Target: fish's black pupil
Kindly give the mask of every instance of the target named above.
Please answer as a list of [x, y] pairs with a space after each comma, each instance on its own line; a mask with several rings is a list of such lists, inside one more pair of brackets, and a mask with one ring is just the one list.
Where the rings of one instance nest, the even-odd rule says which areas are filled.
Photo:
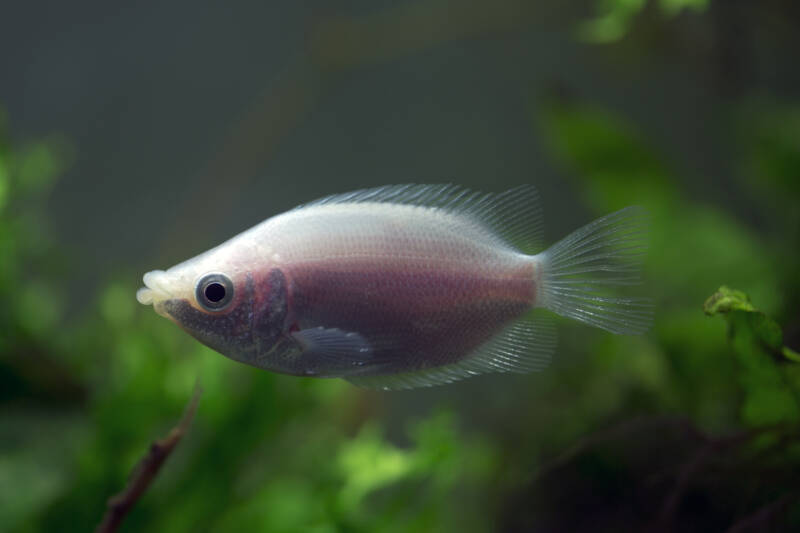
[[211, 302], [217, 303], [224, 299], [226, 294], [226, 289], [221, 283], [214, 282], [207, 285], [204, 291], [206, 298]]

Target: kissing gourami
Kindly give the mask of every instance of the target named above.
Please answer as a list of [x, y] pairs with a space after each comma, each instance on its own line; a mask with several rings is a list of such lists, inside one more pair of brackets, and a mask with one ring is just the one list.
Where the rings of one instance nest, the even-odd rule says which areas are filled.
[[391, 390], [441, 384], [488, 372], [527, 372], [545, 368], [555, 348], [555, 330], [544, 309], [619, 334], [641, 334], [649, 328], [653, 307], [647, 299], [619, 296], [618, 289], [638, 282], [639, 268], [646, 249], [646, 214], [641, 207], [628, 207], [589, 223], [542, 252], [539, 242], [543, 223], [535, 188], [526, 185], [499, 194], [481, 193], [450, 185], [394, 185], [329, 196], [268, 219], [212, 249], [164, 271], [147, 272], [137, 298], [177, 324], [196, 339], [231, 359], [267, 370], [301, 376], [340, 377], [360, 386]]

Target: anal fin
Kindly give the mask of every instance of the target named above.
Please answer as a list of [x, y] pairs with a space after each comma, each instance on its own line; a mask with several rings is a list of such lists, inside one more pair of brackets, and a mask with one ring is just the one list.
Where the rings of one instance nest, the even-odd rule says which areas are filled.
[[382, 390], [399, 390], [433, 386], [450, 383], [485, 373], [526, 373], [542, 370], [548, 366], [556, 346], [556, 337], [555, 326], [551, 318], [537, 313], [533, 316], [526, 316], [509, 325], [462, 360], [456, 363], [396, 374], [345, 376], [346, 380], [357, 386]]

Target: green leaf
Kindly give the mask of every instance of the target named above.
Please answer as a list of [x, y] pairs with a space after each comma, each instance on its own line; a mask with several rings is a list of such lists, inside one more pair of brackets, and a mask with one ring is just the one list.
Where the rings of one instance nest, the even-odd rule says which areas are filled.
[[725, 313], [736, 310], [747, 311], [755, 311], [748, 297], [744, 292], [732, 289], [723, 285], [718, 291], [708, 298], [704, 304], [704, 311], [707, 315], [712, 316], [719, 313]]
[[[621, 39], [627, 34], [632, 24], [633, 19], [643, 11], [647, 4], [647, 0], [597, 0], [596, 4], [598, 10], [601, 14], [591, 20], [585, 21], [578, 26], [578, 37], [585, 41], [598, 44], [612, 43]], [[671, 18], [684, 10], [704, 11], [708, 5], [708, 0], [660, 0], [659, 5], [664, 15]]]
[[719, 290], [706, 300], [704, 304], [704, 310], [707, 315], [712, 316], [716, 314], [725, 314], [733, 312], [742, 312], [748, 328], [755, 335], [756, 339], [771, 349], [777, 352], [781, 350], [783, 342], [783, 334], [779, 325], [772, 319], [754, 307], [745, 293], [722, 285]]
[[800, 354], [793, 350], [787, 346], [784, 346], [782, 350], [782, 354], [788, 359], [792, 361], [800, 363]]
[[3, 154], [0, 154], [0, 213], [2, 211], [7, 202], [8, 197], [9, 181], [9, 174], [4, 160], [1, 156]]
[[684, 10], [704, 11], [708, 7], [709, 1], [707, 0], [660, 0], [660, 6], [663, 12], [668, 16], [673, 16]]
[[397, 481], [408, 475], [412, 471], [413, 462], [409, 453], [399, 449], [384, 441], [378, 430], [372, 426], [366, 426], [357, 437], [344, 446], [338, 457], [339, 466], [346, 480], [340, 494], [344, 505], [349, 509], [354, 508], [363, 497], [370, 492]]
[[784, 370], [780, 364], [785, 359], [800, 363], [800, 357], [791, 350], [783, 346], [783, 334], [781, 328], [774, 320], [755, 308], [746, 293], [723, 286], [705, 301], [704, 310], [708, 316], [722, 315], [728, 323], [729, 338], [740, 368], [739, 382], [745, 393], [741, 409], [741, 415], [744, 421], [752, 425], [760, 425], [800, 419], [800, 393], [797, 389], [798, 385]]

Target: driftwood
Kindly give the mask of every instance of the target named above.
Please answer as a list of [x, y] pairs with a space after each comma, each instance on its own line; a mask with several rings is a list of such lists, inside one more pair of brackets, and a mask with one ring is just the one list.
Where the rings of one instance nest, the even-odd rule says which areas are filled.
[[121, 492], [108, 499], [106, 511], [100, 523], [95, 530], [95, 533], [111, 533], [116, 531], [129, 511], [151, 484], [165, 462], [189, 428], [196, 410], [202, 390], [199, 386], [195, 386], [194, 392], [179, 423], [173, 427], [167, 436], [151, 443], [148, 451], [139, 461], [132, 471], [127, 484]]

